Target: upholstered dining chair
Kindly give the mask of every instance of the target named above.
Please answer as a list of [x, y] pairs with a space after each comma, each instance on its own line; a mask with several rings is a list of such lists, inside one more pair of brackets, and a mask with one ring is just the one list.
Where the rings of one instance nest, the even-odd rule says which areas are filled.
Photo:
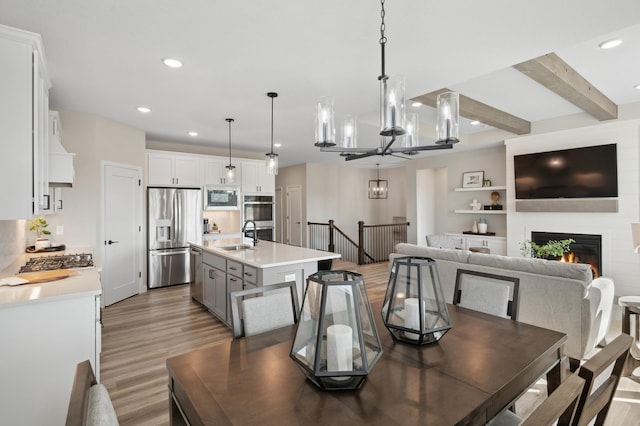
[[459, 306], [506, 318], [517, 319], [517, 315], [519, 300], [519, 278], [511, 277], [489, 273], [463, 269], [457, 269], [453, 303]]
[[104, 385], [97, 383], [94, 372], [89, 359], [77, 364], [75, 372], [65, 425], [68, 426], [117, 426], [119, 423], [108, 392]]
[[498, 415], [487, 424], [489, 426], [514, 426], [521, 425], [530, 426], [553, 425], [563, 416], [573, 420], [577, 408], [578, 402], [584, 388], [585, 380], [576, 374], [573, 374], [564, 381], [537, 407], [525, 418], [523, 419], [511, 411], [507, 410]]
[[[299, 304], [295, 280], [281, 283], [237, 291], [230, 293], [233, 333], [235, 338], [254, 335], [297, 323], [299, 319]], [[290, 291], [282, 291], [286, 288]]]
[[559, 424], [564, 425], [587, 425], [595, 418], [595, 425], [603, 425], [608, 412], [633, 340], [632, 336], [625, 334], [621, 334], [583, 364], [577, 374], [585, 380], [585, 385], [578, 403], [574, 419], [570, 422], [567, 416], [561, 418]]

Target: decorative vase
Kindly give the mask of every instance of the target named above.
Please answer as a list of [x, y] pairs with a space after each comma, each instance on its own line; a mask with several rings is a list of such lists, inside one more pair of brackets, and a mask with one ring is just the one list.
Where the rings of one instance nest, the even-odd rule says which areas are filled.
[[485, 223], [479, 223], [478, 226], [478, 232], [482, 234], [486, 233], [487, 231], [487, 224]]
[[477, 221], [473, 221], [475, 222], [473, 223], [471, 231], [475, 233], [479, 232], [478, 231], [478, 225]]

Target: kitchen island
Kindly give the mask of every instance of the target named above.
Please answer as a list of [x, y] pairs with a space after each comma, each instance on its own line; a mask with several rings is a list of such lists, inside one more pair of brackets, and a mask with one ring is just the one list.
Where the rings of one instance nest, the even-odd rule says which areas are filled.
[[[0, 376], [2, 380], [0, 387], [0, 423], [27, 425], [64, 424], [76, 365], [85, 360], [90, 360], [98, 379], [101, 338], [100, 305], [101, 287], [98, 270], [94, 267], [75, 270], [75, 274], [63, 279], [39, 283], [0, 287]], [[0, 272], [0, 279], [13, 277], [29, 257], [45, 255], [40, 253], [32, 255], [24, 255]], [[63, 252], [56, 252], [49, 255], [58, 255]]]
[[340, 254], [260, 240], [255, 247], [246, 243], [247, 239], [219, 239], [205, 241], [201, 244], [191, 244], [194, 249], [202, 251], [202, 277], [201, 284], [196, 284], [198, 280], [191, 284], [191, 293], [193, 298], [208, 308], [211, 312], [231, 327], [231, 317], [229, 296], [230, 292], [295, 280], [299, 298], [301, 302], [308, 276], [318, 271], [318, 262], [339, 258]]

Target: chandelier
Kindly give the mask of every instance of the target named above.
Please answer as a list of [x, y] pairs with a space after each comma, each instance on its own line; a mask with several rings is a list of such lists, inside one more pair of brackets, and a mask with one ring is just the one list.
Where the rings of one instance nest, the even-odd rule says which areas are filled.
[[379, 176], [379, 164], [376, 164], [377, 172], [375, 180], [369, 180], [368, 189], [368, 199], [388, 199], [388, 180], [381, 180]]
[[[411, 116], [408, 122], [405, 121], [405, 85], [403, 76], [387, 76], [385, 68], [385, 47], [387, 40], [385, 33], [385, 0], [381, 0], [381, 20], [379, 41], [381, 48], [381, 73], [378, 79], [380, 83], [380, 146], [376, 148], [357, 148], [356, 117], [348, 116], [342, 121], [342, 138], [336, 145], [334, 120], [333, 99], [329, 97], [319, 97], [316, 107], [315, 145], [323, 152], [337, 152], [348, 161], [377, 155], [381, 156], [402, 154], [410, 155], [429, 150], [449, 149], [458, 141], [459, 104], [458, 94], [454, 92], [444, 92], [437, 96], [437, 120], [436, 127], [437, 139], [435, 145], [420, 145], [418, 140], [417, 115]], [[399, 136], [405, 137], [400, 146], [393, 146]]]

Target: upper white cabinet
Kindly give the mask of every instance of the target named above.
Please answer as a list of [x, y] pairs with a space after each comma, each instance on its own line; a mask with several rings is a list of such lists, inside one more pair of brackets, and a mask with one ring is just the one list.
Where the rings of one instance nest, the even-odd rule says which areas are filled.
[[252, 161], [246, 160], [242, 162], [242, 193], [275, 193], [275, 177], [268, 174], [267, 169], [263, 161]]
[[3, 201], [0, 207], [0, 220], [26, 219], [40, 213], [40, 208], [48, 202], [48, 161], [47, 148], [48, 92], [50, 87], [40, 35], [0, 25], [0, 57], [2, 57], [2, 72], [0, 77], [0, 180], [5, 183], [0, 188], [0, 197]]
[[233, 159], [231, 164], [236, 167], [235, 172], [235, 182], [229, 182], [226, 175], [227, 170], [226, 167], [229, 163], [229, 159], [224, 157], [219, 157], [207, 156], [204, 162], [204, 167], [205, 185], [229, 185], [240, 186], [241, 180], [241, 164], [237, 159]]
[[147, 185], [193, 187], [201, 187], [203, 182], [201, 167], [202, 159], [196, 156], [182, 155], [178, 155], [170, 153], [149, 152], [147, 156], [148, 157], [147, 172]]

